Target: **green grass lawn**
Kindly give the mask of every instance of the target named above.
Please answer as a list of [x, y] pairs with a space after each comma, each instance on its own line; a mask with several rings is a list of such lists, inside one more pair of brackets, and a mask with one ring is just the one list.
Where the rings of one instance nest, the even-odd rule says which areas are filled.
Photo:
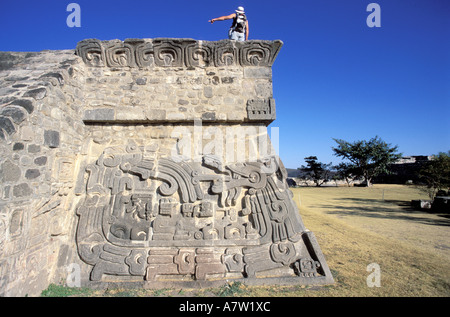
[[[241, 284], [232, 284], [216, 289], [193, 290], [168, 289], [156, 291], [144, 290], [121, 290], [97, 291], [85, 290], [78, 293], [70, 293], [65, 296], [246, 296], [284, 296], [336, 296], [340, 297], [357, 296], [394, 296], [409, 297], [450, 296], [450, 216], [411, 210], [410, 200], [428, 198], [413, 186], [393, 185], [376, 185], [370, 188], [354, 187], [325, 187], [321, 188], [309, 187], [292, 189], [295, 201], [299, 207], [301, 216], [306, 227], [315, 233], [335, 280], [335, 285], [319, 287], [315, 286], [286, 286], [252, 287]], [[367, 280], [371, 272], [366, 270], [370, 263], [378, 263], [380, 270], [380, 287], [368, 287]], [[42, 294], [48, 296], [64, 296], [64, 288], [52, 286], [55, 290]]]

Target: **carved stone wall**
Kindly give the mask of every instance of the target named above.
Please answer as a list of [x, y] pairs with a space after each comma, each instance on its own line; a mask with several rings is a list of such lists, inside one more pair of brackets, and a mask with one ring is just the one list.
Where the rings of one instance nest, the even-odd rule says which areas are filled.
[[[124, 41], [83, 40], [74, 51], [32, 53], [4, 53], [0, 57], [1, 98], [0, 135], [5, 155], [0, 159], [2, 187], [0, 222], [0, 241], [6, 251], [0, 257], [2, 276], [0, 294], [8, 296], [35, 294], [49, 284], [66, 281], [68, 264], [74, 263], [80, 267], [81, 281], [83, 286], [101, 286], [107, 283], [141, 283], [147, 287], [163, 287], [173, 285], [210, 285], [236, 278], [249, 284], [268, 283], [326, 284], [334, 282], [313, 233], [305, 229], [287, 185], [285, 168], [274, 152], [267, 133], [267, 125], [277, 117], [272, 89], [272, 65], [282, 45], [282, 41], [210, 42], [187, 39], [129, 39]], [[23, 65], [33, 65], [37, 70], [32, 72]]]
[[282, 45], [282, 41], [252, 41], [231, 43], [227, 40], [215, 42], [199, 41], [188, 39], [159, 39], [147, 40], [131, 39], [123, 41], [109, 41], [87, 40], [80, 42], [77, 47], [77, 53], [88, 66], [89, 77], [86, 78], [85, 93], [87, 103], [84, 114], [84, 122], [183, 122], [197, 119], [214, 122], [236, 122], [240, 123], [256, 121], [269, 123], [275, 119], [275, 104], [272, 97], [272, 75], [271, 66]]
[[74, 214], [76, 199], [73, 191], [79, 162], [79, 156], [82, 151], [85, 134], [85, 125], [82, 120], [82, 111], [84, 103], [83, 91], [83, 78], [84, 64], [80, 58], [74, 55], [74, 50], [23, 53], [17, 52], [0, 52], [0, 296], [14, 296], [37, 295], [51, 283], [58, 283], [65, 280], [67, 274], [66, 265], [76, 261], [77, 253], [74, 243], [77, 218]]

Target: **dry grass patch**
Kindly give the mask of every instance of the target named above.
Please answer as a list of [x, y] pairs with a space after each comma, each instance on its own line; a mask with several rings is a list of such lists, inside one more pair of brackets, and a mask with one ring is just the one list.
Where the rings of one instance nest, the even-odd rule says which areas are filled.
[[[450, 246], [450, 219], [444, 216], [413, 210], [408, 206], [412, 199], [424, 199], [423, 194], [414, 187], [394, 185], [379, 185], [372, 188], [349, 188], [345, 187], [313, 188], [293, 188], [294, 198], [300, 208], [300, 212], [306, 227], [315, 233], [336, 280], [336, 285], [317, 291], [315, 295], [336, 296], [450, 296], [450, 254], [447, 246]], [[378, 263], [381, 269], [381, 287], [367, 287], [366, 280], [369, 274], [366, 269], [370, 263]], [[306, 295], [314, 295], [312, 291]]]

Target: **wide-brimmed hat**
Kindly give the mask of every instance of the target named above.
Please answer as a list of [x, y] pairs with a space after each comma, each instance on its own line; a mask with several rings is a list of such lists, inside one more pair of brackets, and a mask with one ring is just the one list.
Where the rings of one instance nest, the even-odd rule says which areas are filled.
[[238, 13], [245, 13], [244, 8], [245, 7], [240, 6], [236, 9], [238, 10], [234, 10]]

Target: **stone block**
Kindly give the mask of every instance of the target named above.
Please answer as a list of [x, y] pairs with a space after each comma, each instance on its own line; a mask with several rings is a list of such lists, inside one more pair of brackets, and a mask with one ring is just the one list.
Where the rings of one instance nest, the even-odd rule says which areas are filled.
[[108, 108], [104, 108], [100, 109], [86, 110], [84, 113], [83, 120], [86, 121], [110, 121], [115, 119], [115, 113], [114, 109]]
[[39, 166], [44, 166], [47, 162], [47, 158], [46, 156], [43, 156], [36, 158], [34, 161], [35, 164]]
[[212, 98], [213, 96], [213, 90], [211, 86], [208, 86], [204, 87], [204, 96], [207, 98]]
[[39, 153], [41, 150], [41, 146], [36, 144], [31, 144], [29, 145], [28, 146], [28, 153]]
[[21, 171], [20, 167], [9, 160], [7, 160], [1, 165], [0, 174], [0, 180], [2, 180], [2, 182], [16, 182], [20, 180], [21, 175]]
[[146, 111], [145, 112], [145, 118], [150, 121], [164, 121], [168, 119], [167, 115], [167, 111], [162, 109], [151, 109]]
[[31, 97], [35, 99], [36, 100], [40, 100], [44, 98], [47, 94], [47, 89], [43, 87], [40, 88], [34, 89], [33, 89], [26, 92], [23, 96], [24, 97]]
[[248, 119], [254, 121], [271, 121], [275, 120], [276, 116], [275, 104], [275, 100], [271, 98], [267, 99], [256, 99], [248, 100], [247, 109]]
[[26, 126], [22, 125], [20, 129], [20, 138], [24, 141], [29, 141], [33, 140], [34, 136], [35, 136], [35, 132], [31, 126]]
[[60, 133], [57, 131], [49, 130], [45, 130], [44, 133], [44, 144], [48, 146], [50, 148], [58, 148], [60, 145]]
[[136, 80], [136, 84], [139, 85], [145, 85], [147, 82], [147, 78], [137, 78]]
[[216, 113], [212, 112], [205, 112], [207, 113], [203, 113], [201, 119], [207, 121], [215, 121], [216, 119]]
[[12, 121], [13, 120], [8, 117], [7, 117], [0, 115], [0, 129], [1, 129], [9, 135], [11, 135], [16, 132], [16, 129]]
[[271, 79], [272, 77], [272, 69], [267, 67], [250, 67], [244, 69], [244, 78], [261, 79]]
[[30, 186], [26, 183], [20, 183], [22, 184], [15, 185], [13, 188], [13, 196], [17, 198], [27, 197], [31, 196], [33, 192]]
[[18, 99], [13, 101], [8, 105], [12, 105], [17, 106], [24, 108], [30, 115], [32, 113], [34, 109], [34, 105], [32, 101], [28, 99]]
[[15, 143], [13, 147], [13, 151], [19, 151], [24, 149], [25, 147], [23, 143], [19, 142], [18, 142], [16, 143]]
[[28, 169], [25, 174], [25, 178], [29, 180], [34, 179], [40, 176], [40, 171], [37, 169]]
[[0, 115], [11, 118], [15, 124], [19, 124], [23, 122], [25, 120], [26, 116], [25, 112], [21, 109], [23, 108], [17, 107], [7, 106], [1, 110]]

